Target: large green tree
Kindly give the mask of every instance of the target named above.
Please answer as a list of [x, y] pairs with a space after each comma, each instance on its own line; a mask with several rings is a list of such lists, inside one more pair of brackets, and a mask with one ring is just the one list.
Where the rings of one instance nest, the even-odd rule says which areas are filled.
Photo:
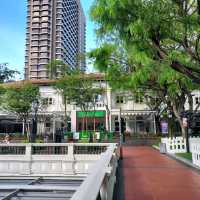
[[[60, 93], [63, 97], [63, 101], [65, 109], [65, 120], [67, 120], [67, 103], [73, 103], [83, 111], [87, 113], [91, 107], [95, 108], [94, 100], [95, 96], [102, 93], [102, 89], [94, 87], [93, 82], [95, 80], [86, 74], [82, 74], [79, 70], [75, 72], [69, 76], [66, 76], [60, 79], [56, 82], [55, 87]], [[85, 122], [84, 124], [83, 126], [85, 126]], [[84, 121], [86, 120], [85, 118]]]
[[126, 45], [131, 56], [135, 59], [142, 58], [139, 63], [142, 65], [146, 65], [151, 63], [155, 63], [158, 65], [163, 64], [185, 75], [195, 82], [200, 83], [200, 0], [95, 0], [91, 9], [91, 16], [97, 26], [97, 33], [100, 38], [116, 44], [119, 41]]
[[30, 133], [29, 125], [28, 125], [27, 121], [29, 117], [31, 112], [33, 112], [32, 106], [34, 101], [39, 101], [40, 94], [39, 91], [39, 87], [34, 85], [30, 83], [24, 83], [21, 85], [13, 85], [9, 87], [6, 88], [6, 91], [4, 99], [4, 108], [8, 111], [16, 115], [20, 119], [24, 122], [27, 133]]

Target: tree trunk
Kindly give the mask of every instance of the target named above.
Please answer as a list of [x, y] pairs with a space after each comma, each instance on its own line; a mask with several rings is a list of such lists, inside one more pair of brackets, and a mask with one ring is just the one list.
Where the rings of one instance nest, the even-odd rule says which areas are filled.
[[182, 119], [180, 115], [181, 111], [178, 111], [176, 107], [176, 106], [173, 105], [173, 110], [176, 117], [178, 121], [181, 128], [181, 132], [183, 137], [187, 136], [186, 135], [186, 132], [184, 126], [183, 128], [183, 124]]
[[157, 134], [160, 134], [161, 133], [160, 120], [160, 116], [155, 116], [155, 122], [156, 126]]

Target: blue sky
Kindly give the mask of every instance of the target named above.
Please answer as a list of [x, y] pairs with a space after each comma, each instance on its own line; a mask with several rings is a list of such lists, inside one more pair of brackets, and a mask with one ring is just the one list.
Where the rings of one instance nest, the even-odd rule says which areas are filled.
[[[24, 65], [25, 44], [26, 22], [26, 0], [7, 0], [5, 1], [1, 1], [0, 12], [0, 63], [7, 62], [12, 68], [16, 69], [21, 72], [23, 71]], [[86, 34], [87, 42], [86, 40], [87, 51], [95, 47], [95, 43], [94, 25], [89, 19], [89, 9], [92, 3], [92, 0], [81, 0], [82, 4], [87, 20], [87, 29]], [[90, 71], [93, 69], [89, 66]]]

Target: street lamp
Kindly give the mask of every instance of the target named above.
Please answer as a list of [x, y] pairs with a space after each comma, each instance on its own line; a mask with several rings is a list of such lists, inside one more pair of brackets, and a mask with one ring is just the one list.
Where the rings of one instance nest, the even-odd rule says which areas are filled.
[[34, 143], [36, 138], [37, 132], [37, 115], [39, 104], [38, 100], [34, 100], [32, 104], [32, 108], [34, 112], [32, 120], [32, 130], [30, 136], [30, 142], [33, 143]]

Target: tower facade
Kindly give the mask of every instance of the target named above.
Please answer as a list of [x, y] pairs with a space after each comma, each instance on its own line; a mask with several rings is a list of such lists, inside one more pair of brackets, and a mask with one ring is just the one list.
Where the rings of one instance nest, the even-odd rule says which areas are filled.
[[27, 26], [26, 45], [25, 68], [25, 79], [47, 79], [48, 75], [46, 67], [50, 60], [58, 59], [63, 61], [69, 66], [73, 68], [78, 67], [84, 70], [85, 68], [85, 60], [79, 61], [78, 56], [85, 53], [85, 35], [86, 23], [85, 16], [83, 10], [81, 6], [80, 0], [28, 0], [28, 5]]

